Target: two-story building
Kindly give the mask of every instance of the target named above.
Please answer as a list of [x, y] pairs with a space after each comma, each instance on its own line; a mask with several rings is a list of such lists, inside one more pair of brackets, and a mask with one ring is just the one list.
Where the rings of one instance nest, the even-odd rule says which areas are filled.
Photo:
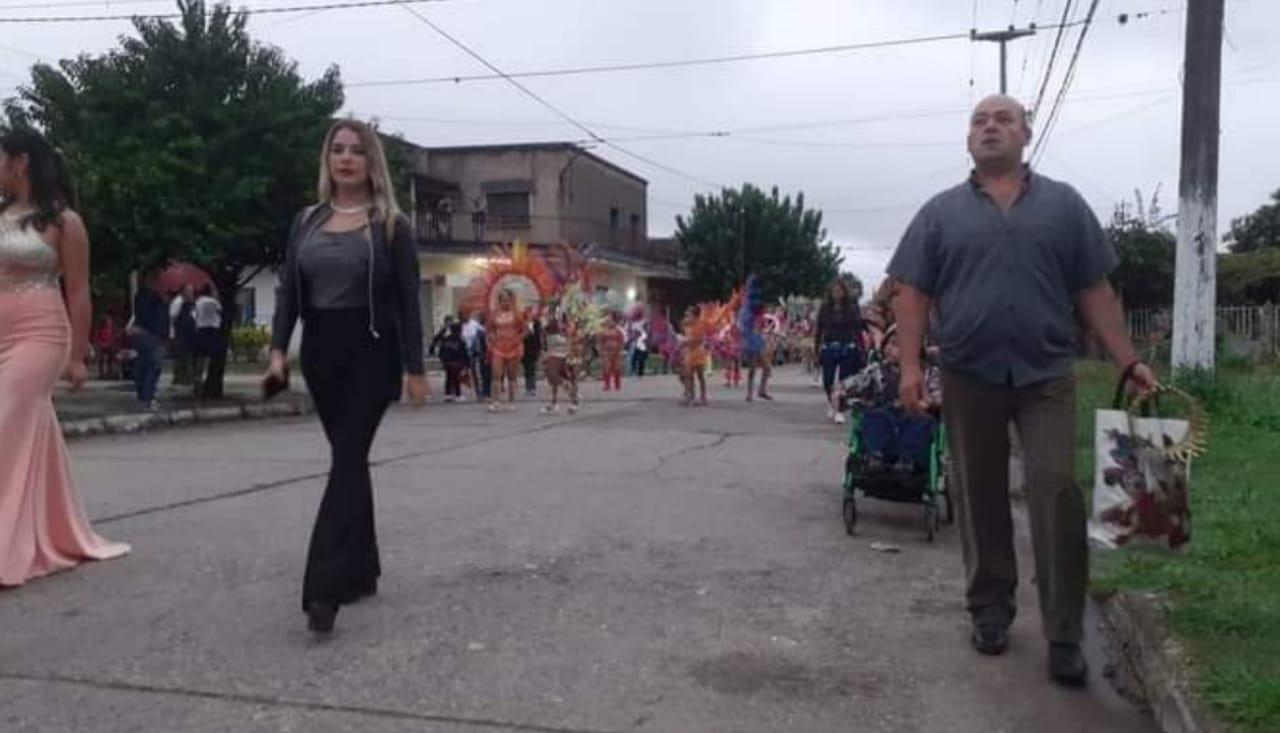
[[413, 172], [410, 195], [411, 213], [419, 239], [424, 284], [423, 305], [434, 323], [456, 310], [466, 290], [490, 254], [493, 244], [522, 240], [536, 250], [558, 243], [594, 245], [594, 279], [600, 297], [617, 304], [648, 302], [652, 280], [678, 280], [681, 276], [674, 246], [650, 241], [647, 234], [647, 181], [573, 143], [536, 143], [532, 144], [410, 149]]

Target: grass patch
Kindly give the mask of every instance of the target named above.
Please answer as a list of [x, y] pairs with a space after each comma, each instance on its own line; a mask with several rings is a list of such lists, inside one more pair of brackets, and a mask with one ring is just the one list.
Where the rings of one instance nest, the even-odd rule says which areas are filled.
[[[1173, 601], [1169, 619], [1173, 632], [1186, 641], [1195, 665], [1199, 693], [1236, 733], [1273, 733], [1280, 729], [1280, 371], [1269, 369], [1223, 368], [1214, 379], [1184, 378], [1180, 385], [1200, 398], [1211, 414], [1209, 452], [1192, 465], [1192, 541], [1190, 551], [1180, 557], [1140, 552], [1095, 553], [1093, 587], [1103, 591], [1136, 589], [1160, 591]], [[1093, 484], [1093, 409], [1109, 405], [1116, 375], [1106, 364], [1080, 364], [1077, 472], [1085, 486]]]

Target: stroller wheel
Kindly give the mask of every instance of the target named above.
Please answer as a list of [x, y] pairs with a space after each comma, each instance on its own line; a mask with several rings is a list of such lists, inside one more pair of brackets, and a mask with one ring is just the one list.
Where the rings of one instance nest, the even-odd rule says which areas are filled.
[[857, 511], [855, 499], [847, 498], [843, 501], [842, 508], [842, 513], [845, 530], [848, 535], [852, 536], [856, 527], [857, 517]]
[[937, 494], [938, 502], [945, 502], [946, 506], [945, 512], [942, 516], [942, 521], [949, 526], [955, 523], [955, 504], [944, 472], [939, 478]]

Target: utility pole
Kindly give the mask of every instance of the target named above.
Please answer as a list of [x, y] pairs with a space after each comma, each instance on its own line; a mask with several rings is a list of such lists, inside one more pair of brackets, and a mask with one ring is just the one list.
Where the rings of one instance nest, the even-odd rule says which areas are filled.
[[1224, 0], [1196, 0], [1188, 3], [1183, 74], [1183, 103], [1172, 354], [1172, 367], [1209, 371], [1214, 368], [1216, 319], [1217, 185], [1219, 163], [1221, 50], [1223, 35]]
[[1000, 43], [1000, 94], [1007, 94], [1007, 42], [1036, 34], [1036, 27], [1034, 23], [1023, 29], [1016, 29], [1012, 24], [1005, 30], [979, 33], [976, 29], [971, 29], [970, 35], [971, 41], [987, 41]]

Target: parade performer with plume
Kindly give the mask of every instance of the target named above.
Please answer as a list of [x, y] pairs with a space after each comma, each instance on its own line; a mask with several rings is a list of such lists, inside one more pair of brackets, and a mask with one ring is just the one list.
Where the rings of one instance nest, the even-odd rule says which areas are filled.
[[558, 410], [558, 397], [561, 386], [567, 388], [570, 401], [569, 413], [573, 414], [579, 409], [579, 394], [578, 385], [588, 340], [603, 330], [605, 322], [604, 310], [592, 301], [583, 288], [584, 280], [574, 280], [564, 289], [544, 329], [547, 341], [547, 348], [544, 368], [552, 394], [552, 402], [544, 408], [544, 412], [554, 412]]
[[[773, 400], [766, 389], [771, 373], [771, 366], [778, 339], [777, 321], [774, 317], [771, 326], [767, 319], [773, 317], [766, 314], [757, 278], [753, 274], [748, 279], [741, 292], [740, 303], [735, 317], [740, 335], [741, 353], [748, 370], [746, 402], [752, 402], [755, 395], [754, 387], [757, 369], [761, 374], [759, 398], [769, 401]], [[774, 332], [767, 333], [766, 328]]]
[[[530, 251], [525, 243], [517, 241], [509, 246], [496, 246], [484, 269], [472, 283], [463, 304], [463, 312], [487, 314], [486, 338], [488, 350], [484, 357], [498, 378], [499, 390], [505, 393], [505, 401], [508, 406], [514, 405], [516, 387], [523, 357], [526, 320], [514, 286], [524, 284], [524, 290], [532, 290], [537, 301], [526, 305], [535, 318], [543, 303], [554, 297], [559, 281], [556, 273], [544, 258]], [[497, 400], [492, 398], [490, 411], [498, 410]]]

